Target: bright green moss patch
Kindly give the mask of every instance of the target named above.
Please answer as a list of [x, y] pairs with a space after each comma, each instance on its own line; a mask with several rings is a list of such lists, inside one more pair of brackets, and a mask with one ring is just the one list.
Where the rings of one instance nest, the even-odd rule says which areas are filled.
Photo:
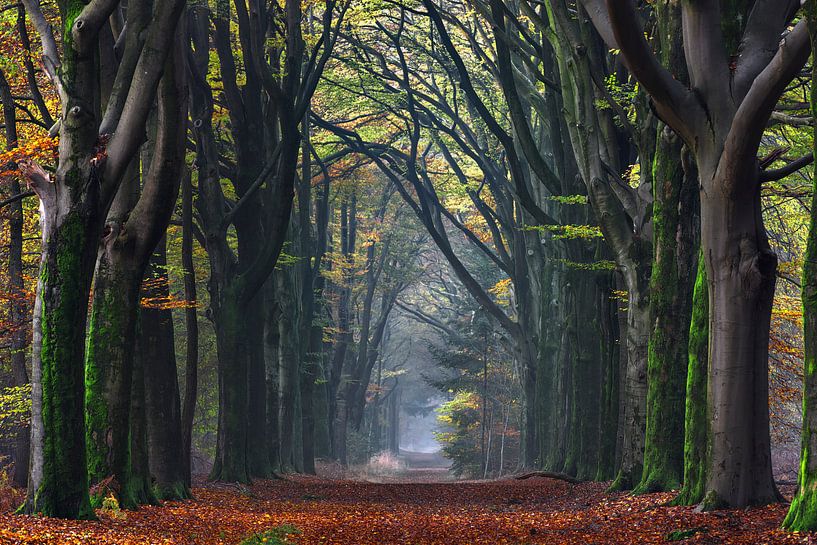
[[283, 525], [273, 529], [254, 534], [242, 540], [240, 545], [284, 545], [292, 542], [287, 539], [290, 536], [297, 535], [301, 533], [297, 528], [291, 525]]

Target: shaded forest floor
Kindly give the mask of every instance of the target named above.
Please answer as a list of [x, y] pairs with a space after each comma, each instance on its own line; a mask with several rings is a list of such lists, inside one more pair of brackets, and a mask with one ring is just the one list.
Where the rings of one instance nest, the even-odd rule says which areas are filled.
[[639, 497], [604, 493], [605, 484], [587, 483], [574, 486], [557, 480], [539, 479], [449, 483], [373, 483], [298, 476], [280, 480], [262, 481], [250, 487], [210, 484], [194, 489], [195, 499], [187, 502], [169, 502], [161, 507], [145, 507], [135, 512], [100, 512], [99, 522], [74, 522], [13, 515], [7, 512], [0, 514], [0, 544], [177, 545], [236, 545], [252, 534], [284, 525], [296, 526], [301, 534], [288, 537], [286, 543], [362, 545], [404, 544], [418, 545], [457, 544], [632, 544], [666, 543], [669, 532], [698, 529], [697, 533], [679, 542], [687, 544], [764, 544], [817, 543], [817, 535], [789, 534], [778, 529], [787, 506], [777, 505], [758, 509], [696, 513], [692, 508], [662, 507], [672, 494], [655, 494]]

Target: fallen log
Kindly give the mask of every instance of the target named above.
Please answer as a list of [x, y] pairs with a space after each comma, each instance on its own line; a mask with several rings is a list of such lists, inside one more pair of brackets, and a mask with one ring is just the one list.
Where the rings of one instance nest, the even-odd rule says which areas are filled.
[[565, 481], [571, 484], [577, 484], [583, 481], [562, 473], [542, 471], [534, 471], [518, 475], [514, 477], [517, 480], [524, 480], [535, 477], [546, 478]]

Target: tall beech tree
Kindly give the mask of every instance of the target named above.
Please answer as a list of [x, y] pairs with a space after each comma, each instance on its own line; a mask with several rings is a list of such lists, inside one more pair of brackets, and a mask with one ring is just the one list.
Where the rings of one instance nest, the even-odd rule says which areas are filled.
[[[131, 165], [109, 212], [102, 235], [94, 279], [94, 291], [86, 355], [86, 426], [89, 474], [92, 485], [113, 477], [112, 483], [102, 488], [116, 493], [122, 506], [130, 508], [148, 499], [135, 496], [135, 490], [149, 489], [150, 485], [132, 485], [130, 470], [130, 407], [134, 346], [136, 342], [142, 281], [149, 261], [171, 218], [178, 192], [184, 159], [186, 103], [187, 91], [184, 81], [184, 68], [180, 34], [168, 58], [158, 96], [158, 110], [150, 128], [152, 133], [143, 149], [142, 158]], [[156, 409], [156, 403], [172, 403], [173, 396], [160, 391], [166, 387], [179, 391], [176, 382], [175, 353], [172, 360], [153, 349], [157, 343], [148, 341], [140, 352], [148, 384], [145, 390], [148, 409]], [[179, 483], [168, 483], [165, 474], [158, 479], [162, 497], [186, 497], [183, 485], [178, 494], [171, 492]], [[130, 10], [128, 20], [134, 25], [125, 31], [139, 33], [139, 21], [150, 17], [140, 6]], [[148, 430], [171, 422], [171, 410], [148, 415]], [[152, 332], [142, 329], [142, 337], [153, 338]], [[137, 40], [137, 36], [124, 36], [125, 40]], [[140, 169], [145, 172], [143, 183], [139, 174]], [[169, 459], [179, 458], [181, 453], [174, 453]]]
[[[683, 446], [685, 398], [685, 386], [689, 349], [689, 328], [695, 279], [699, 224], [697, 188], [697, 171], [693, 159], [672, 130], [662, 123], [658, 126], [652, 164], [653, 194], [652, 218], [653, 226], [653, 261], [650, 282], [650, 314], [653, 325], [650, 333], [648, 354], [646, 422], [643, 473], [634, 493], [676, 490], [683, 481]], [[685, 78], [679, 5], [663, 1], [655, 6], [656, 31], [654, 41], [662, 63], [685, 82]]]
[[[290, 224], [302, 137], [301, 124], [338, 34], [348, 3], [329, 0], [323, 4], [318, 40], [308, 48], [303, 36], [304, 14], [300, 1], [288, 0], [282, 9], [272, 2], [263, 2], [249, 9], [246, 1], [236, 2], [233, 10], [226, 0], [215, 3], [213, 37], [229, 118], [234, 157], [222, 157], [212, 125], [213, 94], [208, 81], [210, 32], [206, 2], [191, 6], [194, 50], [193, 75], [193, 124], [196, 132], [200, 195], [197, 203], [211, 264], [209, 290], [219, 353], [220, 401], [217, 453], [212, 479], [246, 482], [253, 476], [268, 477], [271, 471], [265, 427], [256, 428], [256, 440], [248, 441], [248, 423], [263, 421], [267, 412], [264, 385], [265, 367], [263, 344], [264, 321], [259, 291], [273, 271], [285, 241]], [[222, 173], [230, 180], [238, 198], [234, 203], [226, 198], [220, 184]], [[237, 18], [238, 37], [242, 46], [239, 57], [232, 48], [232, 16]], [[228, 242], [228, 229], [234, 226], [238, 241], [237, 256]], [[243, 71], [243, 80], [238, 74], [239, 63]]]
[[84, 426], [84, 343], [88, 297], [98, 246], [107, 214], [122, 179], [137, 154], [166, 60], [173, 47], [174, 31], [184, 3], [179, 0], [156, 3], [142, 41], [125, 43], [119, 67], [108, 103], [100, 104], [100, 50], [114, 46], [107, 36], [107, 19], [119, 6], [118, 2], [102, 0], [93, 1], [63, 0], [57, 3], [62, 41], [60, 48], [38, 1], [27, 0], [23, 3], [42, 41], [43, 65], [59, 95], [61, 108], [59, 161], [53, 177], [36, 163], [21, 164], [21, 170], [41, 200], [42, 262], [34, 319], [33, 363], [32, 455], [26, 511], [70, 518], [93, 518], [89, 503]]
[[720, 1], [683, 3], [682, 13], [685, 59], [690, 84], [688, 88], [662, 66], [643, 37], [640, 20], [632, 2], [606, 2], [607, 9], [588, 8], [601, 32], [612, 32], [629, 69], [650, 94], [658, 115], [677, 132], [695, 156], [700, 176], [701, 234], [709, 293], [709, 351], [708, 402], [709, 426], [704, 507], [741, 506], [777, 501], [780, 497], [772, 478], [769, 431], [768, 392], [768, 337], [777, 259], [769, 247], [760, 206], [760, 185], [765, 178], [756, 156], [761, 137], [780, 95], [806, 62], [811, 48], [805, 19], [787, 31], [800, 2], [755, 2], [741, 14], [746, 23], [738, 51], [728, 51], [723, 37]]

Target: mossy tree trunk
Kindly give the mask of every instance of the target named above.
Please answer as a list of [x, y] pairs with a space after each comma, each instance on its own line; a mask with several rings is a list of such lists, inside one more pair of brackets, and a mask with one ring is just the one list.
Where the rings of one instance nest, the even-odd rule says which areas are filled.
[[[168, 225], [177, 196], [183, 161], [185, 135], [182, 120], [186, 115], [186, 92], [180, 48], [174, 48], [175, 53], [169, 56], [160, 88], [157, 112], [150, 122], [150, 138], [143, 148], [141, 170], [145, 172], [144, 184], [140, 183], [140, 163], [135, 159], [128, 169], [107, 218], [97, 259], [96, 277], [85, 365], [86, 442], [88, 449], [88, 469], [92, 485], [103, 483], [94, 499], [98, 501], [110, 491], [117, 495], [121, 506], [134, 509], [137, 501], [131, 486], [129, 431], [133, 359], [139, 309], [142, 277], [153, 250]], [[145, 361], [152, 387], [178, 391], [174, 350], [171, 337], [172, 361], [157, 359], [150, 353]], [[147, 399], [157, 399], [154, 391], [150, 388]], [[160, 369], [160, 365], [172, 365], [170, 370]], [[161, 402], [173, 400], [161, 394]], [[180, 432], [176, 430], [169, 437], [178, 437]], [[177, 452], [172, 459], [181, 457]]]
[[32, 429], [32, 466], [30, 480], [28, 512], [64, 518], [93, 518], [89, 497], [85, 447], [83, 354], [88, 297], [96, 247], [97, 218], [79, 208], [70, 211], [61, 221], [47, 221], [43, 223], [44, 247], [38, 290], [38, 300], [35, 306]]
[[[169, 1], [157, 6], [142, 43], [126, 42], [116, 80], [106, 105], [101, 104], [100, 57], [100, 30], [118, 4], [65, 0], [58, 2], [61, 25], [62, 48], [58, 47], [54, 34], [37, 1], [27, 0], [23, 3], [41, 39], [45, 73], [53, 80], [61, 102], [60, 147], [56, 176], [52, 179], [40, 166], [29, 162], [20, 168], [41, 199], [43, 244], [41, 266], [34, 316], [34, 344], [32, 368], [32, 458], [26, 511], [68, 518], [93, 518], [89, 502], [84, 419], [84, 344], [89, 292], [102, 227], [125, 170], [137, 154], [153, 102], [183, 4], [182, 0]], [[98, 135], [111, 135], [103, 144]]]
[[647, 415], [643, 476], [633, 493], [645, 493], [677, 489], [682, 482], [683, 470], [684, 409], [685, 403], [684, 385], [686, 381], [688, 356], [688, 339], [694, 281], [693, 272], [697, 245], [697, 194], [697, 173], [685, 151], [685, 161], [681, 159], [682, 143], [666, 126], [659, 134], [654, 161], [653, 214], [654, 236], [653, 246], [654, 260], [650, 285], [651, 294], [650, 301], [653, 326], [649, 341]]
[[[682, 161], [682, 142], [669, 128], [661, 124], [658, 129], [652, 168], [653, 178], [653, 251], [654, 259], [650, 284], [650, 311], [653, 321], [648, 356], [647, 424], [645, 438], [644, 468], [641, 480], [633, 492], [642, 493], [677, 489], [683, 475], [684, 385], [686, 377], [688, 334], [694, 278], [692, 274], [697, 243], [697, 172], [686, 150]], [[685, 70], [682, 48], [680, 10], [679, 5], [669, 2], [660, 2], [655, 6], [662, 64], [684, 79]]]
[[688, 366], [686, 388], [683, 476], [683, 485], [679, 494], [672, 502], [679, 505], [692, 505], [701, 502], [704, 498], [706, 479], [706, 451], [708, 442], [707, 403], [708, 354], [709, 342], [709, 300], [705, 266], [702, 250], [698, 257], [697, 273], [695, 283], [688, 341]]
[[99, 485], [93, 504], [99, 505], [104, 497], [113, 492], [123, 508], [134, 509], [138, 503], [131, 489], [130, 408], [134, 346], [136, 338], [139, 292], [141, 275], [129, 258], [120, 254], [114, 257], [108, 252], [102, 252], [96, 269], [90, 328], [88, 334], [85, 376], [86, 439], [90, 485]]
[[[800, 463], [797, 491], [783, 524], [786, 529], [797, 531], [812, 531], [817, 529], [817, 191], [813, 192], [811, 207], [811, 214], [802, 274], [802, 293], [804, 340], [805, 349], [804, 360], [803, 414]], [[810, 37], [813, 51], [817, 43], [817, 2], [810, 0], [805, 5]], [[812, 66], [811, 96], [810, 96], [812, 115], [817, 114], [817, 66]], [[817, 139], [814, 150], [817, 151]]]

